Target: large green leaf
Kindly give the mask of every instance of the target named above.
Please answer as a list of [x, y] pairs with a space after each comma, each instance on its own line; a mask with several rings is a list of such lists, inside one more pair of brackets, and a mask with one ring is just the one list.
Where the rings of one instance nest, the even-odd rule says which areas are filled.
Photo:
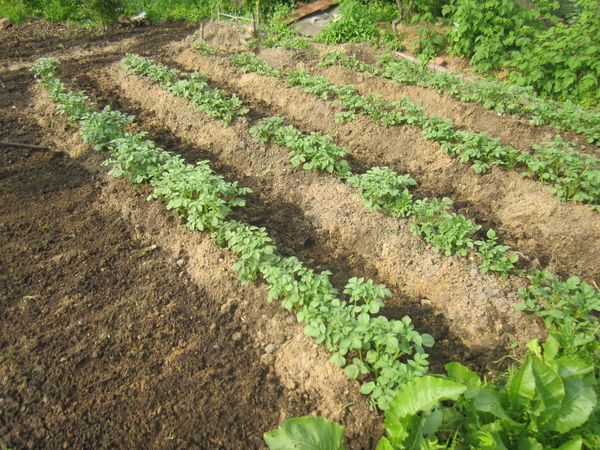
[[376, 450], [395, 450], [393, 446], [389, 440], [385, 437], [381, 437], [377, 445]]
[[516, 422], [508, 415], [502, 405], [497, 392], [489, 388], [482, 388], [473, 399], [473, 406], [477, 411], [489, 413], [500, 419], [507, 422], [511, 427], [522, 427], [523, 425]]
[[588, 419], [595, 407], [597, 402], [597, 397], [591, 382], [584, 379], [567, 379], [564, 384], [565, 390], [565, 397], [560, 408], [546, 424], [547, 429], [561, 433], [565, 433], [584, 424]]
[[540, 442], [535, 439], [531, 437], [524, 437], [519, 441], [518, 445], [517, 450], [543, 450], [544, 448]]
[[419, 377], [403, 386], [397, 393], [395, 397], [392, 401], [386, 415], [386, 427], [388, 421], [394, 422], [401, 418], [419, 413], [419, 412], [428, 411], [438, 405], [440, 401], [447, 400], [457, 400], [466, 389], [466, 386], [447, 379], [428, 375], [428, 376]]
[[287, 420], [276, 429], [264, 434], [264, 439], [268, 446], [272, 450], [343, 450], [342, 445], [345, 429], [336, 423], [321, 417], [300, 417]]
[[583, 445], [583, 441], [581, 437], [577, 436], [559, 447], [557, 450], [581, 450], [581, 449]]
[[565, 391], [563, 382], [560, 376], [550, 366], [546, 364], [538, 357], [532, 357], [532, 365], [533, 373], [536, 385], [536, 390], [544, 408], [541, 414], [541, 421], [544, 423], [557, 412], [560, 408], [565, 395]]
[[458, 383], [463, 384], [469, 389], [478, 388], [481, 386], [481, 382], [480, 378], [478, 374], [457, 362], [451, 362], [447, 364], [446, 363], [445, 368], [450, 379]]
[[520, 369], [511, 376], [508, 385], [509, 386], [508, 393], [510, 402], [513, 407], [519, 407], [523, 408], [527, 406], [529, 402], [534, 398], [536, 390], [535, 380], [532, 367], [532, 359], [530, 355], [528, 355], [524, 363]]

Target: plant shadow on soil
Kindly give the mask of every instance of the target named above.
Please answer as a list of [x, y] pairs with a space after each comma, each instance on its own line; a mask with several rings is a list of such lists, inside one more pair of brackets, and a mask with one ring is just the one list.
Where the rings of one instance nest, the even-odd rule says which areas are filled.
[[[221, 303], [212, 301], [210, 294], [192, 282], [166, 251], [136, 237], [135, 227], [115, 211], [104, 207], [98, 200], [102, 185], [98, 178], [62, 152], [5, 147], [0, 149], [0, 338], [0, 448], [91, 448], [263, 448], [262, 433], [278, 425], [283, 416], [307, 415], [317, 407], [298, 394], [284, 390], [273, 371], [260, 362], [260, 353], [245, 336], [239, 343], [232, 340], [233, 333], [244, 331], [244, 324], [220, 311]], [[34, 80], [26, 69], [0, 72], [0, 140], [43, 145], [46, 132], [36, 122], [29, 88]], [[55, 36], [42, 35], [23, 56], [42, 56], [46, 43], [57, 43]]]
[[314, 407], [302, 399], [289, 399], [249, 341], [234, 342], [231, 336], [243, 326], [219, 312], [220, 304], [193, 283], [161, 249], [147, 250], [152, 243], [135, 240], [133, 227], [114, 212], [101, 210], [95, 203], [100, 187], [89, 173], [63, 153], [40, 152], [4, 149], [0, 177], [2, 229], [0, 259], [3, 312], [1, 321], [0, 360], [3, 418], [0, 422], [0, 442], [3, 446], [36, 447], [84, 446], [92, 442], [99, 446], [173, 446], [190, 445], [205, 448], [260, 448], [262, 432], [278, 424], [282, 409], [293, 415], [308, 414]]
[[[139, 127], [149, 133], [148, 138], [156, 142], [160, 147], [178, 153], [191, 163], [201, 160], [209, 160], [215, 171], [230, 180], [238, 180], [242, 186], [250, 186], [254, 192], [247, 196], [247, 206], [233, 211], [232, 218], [266, 228], [283, 256], [296, 256], [309, 267], [318, 271], [329, 270], [333, 273], [331, 281], [340, 292], [350, 276], [362, 276], [377, 279], [377, 271], [359, 255], [340, 251], [330, 237], [318, 232], [311, 221], [299, 206], [279, 198], [268, 191], [256, 177], [250, 177], [219, 161], [217, 149], [203, 148], [185, 142], [163, 127], [150, 111], [141, 109], [124, 97], [118, 91], [104, 92], [95, 79], [86, 75], [86, 67], [97, 62], [80, 62], [62, 66], [61, 72], [70, 84], [87, 92], [102, 106], [108, 104], [113, 108], [136, 116]], [[489, 364], [503, 354], [501, 349], [491, 349], [477, 353], [467, 350], [442, 314], [436, 313], [426, 300], [409, 298], [399, 286], [390, 286], [395, 295], [386, 302], [387, 306], [382, 310], [382, 314], [391, 319], [399, 319], [406, 315], [412, 318], [417, 330], [433, 334], [437, 344], [429, 351], [432, 371], [442, 373], [444, 364], [452, 360], [459, 360], [481, 373], [486, 373]], [[252, 120], [265, 116], [251, 116]]]

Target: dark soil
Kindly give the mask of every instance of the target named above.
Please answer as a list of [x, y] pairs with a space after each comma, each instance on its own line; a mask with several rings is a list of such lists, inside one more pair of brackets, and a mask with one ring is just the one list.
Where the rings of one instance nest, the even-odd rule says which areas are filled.
[[[221, 314], [221, 304], [211, 300], [211, 292], [198, 288], [168, 252], [136, 238], [134, 225], [97, 201], [102, 181], [57, 149], [37, 151], [0, 146], [0, 360], [0, 448], [261, 448], [263, 432], [278, 425], [282, 414], [305, 415], [314, 409], [306, 400], [290, 401], [275, 375], [261, 363], [256, 349], [247, 341], [232, 338], [240, 329], [240, 324]], [[24, 71], [0, 73], [0, 140], [36, 144], [43, 141], [43, 133], [31, 118], [27, 88], [33, 79]], [[39, 56], [50, 43], [78, 39], [60, 27], [48, 25], [48, 32], [21, 39], [23, 46], [4, 46], [10, 39], [0, 34], [1, 58], [18, 51], [21, 57]], [[153, 45], [165, 43], [164, 27], [158, 27]], [[14, 28], [20, 37], [36, 27]], [[182, 38], [180, 33], [173, 33], [172, 39]], [[104, 38], [90, 41], [100, 45]], [[150, 39], [153, 30], [145, 30]]]

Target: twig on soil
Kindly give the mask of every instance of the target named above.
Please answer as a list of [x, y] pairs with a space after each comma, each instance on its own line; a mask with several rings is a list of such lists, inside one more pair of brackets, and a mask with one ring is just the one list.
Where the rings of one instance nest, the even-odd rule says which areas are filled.
[[5, 141], [0, 141], [0, 146], [11, 147], [25, 148], [29, 149], [42, 150], [49, 150], [49, 148], [44, 146], [32, 145], [34, 144], [17, 143]]

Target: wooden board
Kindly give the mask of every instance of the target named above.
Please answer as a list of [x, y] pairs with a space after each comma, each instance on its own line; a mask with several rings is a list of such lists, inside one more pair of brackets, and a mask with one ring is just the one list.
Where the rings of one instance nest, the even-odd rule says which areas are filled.
[[327, 9], [338, 4], [339, 0], [319, 0], [300, 7], [292, 12], [292, 13], [285, 21], [286, 24], [290, 24], [299, 20], [308, 15], [312, 14], [316, 12], [322, 11]]

